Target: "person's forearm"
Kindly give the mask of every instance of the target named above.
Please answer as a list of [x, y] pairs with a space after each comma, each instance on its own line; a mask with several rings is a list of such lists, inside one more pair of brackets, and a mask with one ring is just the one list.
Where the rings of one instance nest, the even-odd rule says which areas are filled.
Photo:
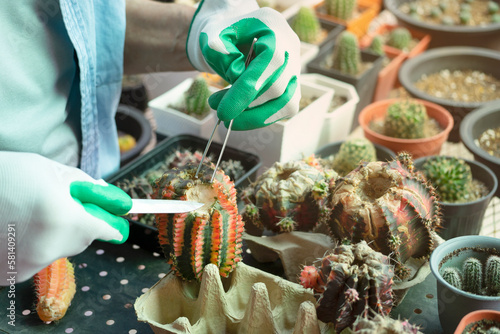
[[149, 0], [126, 0], [126, 23], [127, 21], [124, 55], [124, 74], [132, 74], [167, 71], [190, 71], [194, 70], [187, 57], [185, 48], [187, 36], [195, 8], [188, 6], [172, 3], [162, 3]]

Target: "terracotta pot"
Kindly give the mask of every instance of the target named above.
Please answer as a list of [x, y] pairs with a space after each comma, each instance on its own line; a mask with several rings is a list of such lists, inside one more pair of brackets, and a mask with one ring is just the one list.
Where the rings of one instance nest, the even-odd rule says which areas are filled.
[[393, 103], [404, 99], [387, 99], [372, 103], [364, 108], [359, 115], [359, 123], [363, 130], [365, 137], [373, 142], [386, 147], [397, 153], [404, 151], [409, 152], [416, 159], [423, 156], [434, 155], [438, 155], [444, 142], [446, 141], [453, 126], [453, 119], [450, 113], [442, 107], [429, 101], [414, 99], [423, 104], [426, 108], [429, 117], [436, 120], [440, 125], [443, 131], [436, 135], [431, 137], [419, 139], [404, 139], [389, 137], [378, 133], [372, 130], [369, 126], [372, 121], [385, 117], [388, 106]]
[[360, 38], [361, 36], [365, 35], [372, 20], [376, 17], [380, 10], [381, 6], [376, 1], [370, 0], [357, 0], [357, 7], [358, 15], [354, 15], [354, 17], [346, 21], [335, 17], [326, 13], [326, 11], [324, 8], [324, 1], [319, 2], [314, 6], [317, 16], [326, 20], [332, 21], [346, 26], [346, 30], [349, 30]]
[[490, 310], [478, 310], [469, 313], [462, 318], [456, 329], [454, 333], [457, 334], [462, 334], [468, 325], [482, 320], [492, 320], [496, 321], [500, 323], [500, 311]]
[[388, 65], [382, 68], [378, 74], [377, 81], [375, 89], [373, 96], [373, 102], [389, 98], [390, 91], [395, 88], [397, 82], [397, 78], [399, 70], [402, 64], [407, 57], [407, 55], [403, 53], [399, 53], [395, 54], [390, 51], [385, 53], [389, 60]]

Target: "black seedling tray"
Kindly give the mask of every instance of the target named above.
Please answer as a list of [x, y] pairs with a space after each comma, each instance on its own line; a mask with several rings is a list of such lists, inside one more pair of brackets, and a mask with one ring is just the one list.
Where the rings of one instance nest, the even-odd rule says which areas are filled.
[[[123, 167], [118, 172], [107, 179], [106, 181], [112, 184], [129, 179], [135, 176], [140, 176], [151, 170], [158, 168], [165, 160], [169, 156], [177, 150], [187, 149], [193, 152], [197, 150], [204, 152], [208, 140], [202, 138], [190, 135], [178, 135], [180, 136], [169, 137], [159, 143], [154, 149]], [[245, 171], [244, 175], [234, 181], [237, 190], [241, 190], [247, 186], [251, 181], [255, 181], [257, 172], [262, 164], [259, 157], [253, 154], [230, 147], [226, 146], [222, 159], [240, 161]], [[129, 219], [131, 223], [129, 241], [153, 252], [159, 252], [160, 250], [157, 239], [157, 231], [156, 227], [145, 224]], [[222, 145], [218, 143], [212, 142], [208, 153], [218, 158]]]

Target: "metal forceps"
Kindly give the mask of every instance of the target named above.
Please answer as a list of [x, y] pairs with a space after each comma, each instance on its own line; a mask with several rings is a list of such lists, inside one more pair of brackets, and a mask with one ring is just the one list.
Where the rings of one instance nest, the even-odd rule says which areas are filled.
[[[227, 141], [232, 128], [233, 120], [231, 120], [229, 124], [225, 138], [215, 167], [214, 172], [210, 180], [211, 184], [215, 176], [222, 157], [224, 152]], [[211, 135], [208, 141], [204, 152], [196, 172], [195, 178], [198, 178], [198, 175], [206, 156], [213, 139], [216, 130], [221, 122], [221, 120], [219, 119], [213, 130]], [[245, 61], [245, 70], [249, 64], [252, 59], [254, 48], [255, 43], [257, 40], [257, 38], [254, 38], [250, 47], [247, 57]]]

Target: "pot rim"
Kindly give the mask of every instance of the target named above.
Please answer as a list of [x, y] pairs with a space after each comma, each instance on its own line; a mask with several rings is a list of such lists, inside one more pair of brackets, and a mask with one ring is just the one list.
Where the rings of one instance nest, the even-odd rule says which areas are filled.
[[[485, 172], [488, 173], [493, 180], [493, 186], [491, 186], [491, 190], [485, 195], [476, 200], [468, 202], [460, 203], [453, 203], [438, 201], [438, 203], [451, 207], [467, 206], [471, 206], [484, 200], [493, 197], [498, 187], [498, 179], [491, 169], [487, 166], [481, 162], [460, 157], [459, 159], [464, 160], [467, 164], [476, 166], [480, 168]], [[425, 156], [418, 158], [414, 160], [414, 164], [421, 161], [435, 159], [436, 155], [430, 156]], [[440, 156], [441, 157], [449, 158], [454, 156], [444, 155]], [[490, 184], [485, 186], [490, 187]]]
[[414, 19], [410, 16], [404, 13], [399, 10], [398, 5], [403, 1], [388, 0], [384, 0], [384, 6], [401, 21], [406, 22], [420, 29], [427, 30], [432, 30], [438, 32], [444, 33], [465, 34], [486, 34], [495, 32], [500, 30], [500, 23], [496, 23], [490, 24], [483, 26], [471, 26], [473, 27], [465, 26], [448, 26], [436, 24], [432, 24], [424, 22]]
[[[442, 259], [453, 251], [467, 247], [471, 245], [472, 240], [474, 240], [473, 245], [478, 246], [485, 242], [495, 244], [497, 249], [500, 251], [500, 239], [491, 236], [475, 235], [467, 235], [453, 238], [447, 240], [434, 249], [430, 256], [429, 262], [431, 271], [439, 284], [439, 283], [455, 293], [471, 299], [490, 301], [500, 301], [500, 296], [485, 296], [469, 293], [456, 288], [444, 280], [439, 272], [439, 265]], [[444, 250], [451, 249], [448, 251]]]
[[453, 127], [454, 123], [452, 115], [443, 107], [433, 102], [416, 98], [412, 98], [410, 99], [422, 103], [427, 108], [431, 108], [444, 115], [448, 121], [444, 129], [436, 135], [430, 137], [414, 139], [405, 139], [387, 136], [376, 132], [369, 128], [369, 124], [363, 121], [364, 116], [372, 109], [381, 106], [388, 106], [395, 102], [408, 100], [405, 98], [390, 98], [371, 103], [361, 110], [358, 119], [358, 121], [363, 130], [369, 134], [382, 140], [389, 141], [401, 144], [413, 144], [430, 142], [447, 135], [450, 133]]

